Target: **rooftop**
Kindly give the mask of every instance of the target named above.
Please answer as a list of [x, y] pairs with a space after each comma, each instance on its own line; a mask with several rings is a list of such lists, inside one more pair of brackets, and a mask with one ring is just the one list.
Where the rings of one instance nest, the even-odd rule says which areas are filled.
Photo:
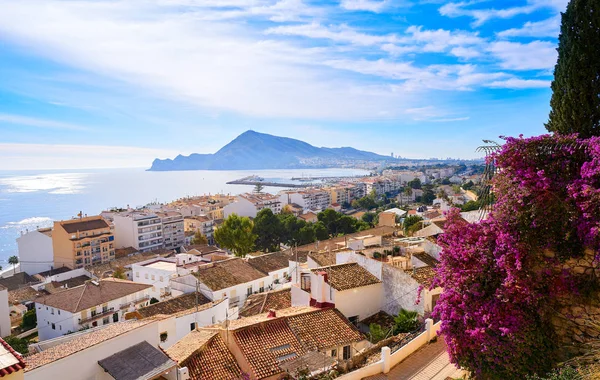
[[427, 288], [430, 287], [435, 277], [435, 273], [432, 267], [428, 266], [425, 267], [409, 269], [404, 271], [408, 274], [420, 284]]
[[413, 257], [417, 258], [417, 259], [431, 267], [436, 267], [439, 262], [438, 260], [428, 254], [424, 252], [413, 253]]
[[30, 371], [59, 360], [116, 337], [153, 322], [153, 320], [145, 320], [141, 321], [127, 321], [111, 324], [71, 335], [72, 336], [61, 337], [65, 342], [51, 347], [38, 353], [29, 356], [25, 358], [26, 365], [25, 372]]
[[213, 266], [206, 268], [201, 268], [198, 272], [192, 273], [196, 277], [212, 291], [216, 291], [263, 278], [267, 275], [248, 264], [245, 260], [238, 258], [231, 259], [215, 262]]
[[59, 268], [52, 269], [47, 271], [41, 272], [35, 275], [36, 276], [40, 276], [43, 278], [44, 278], [55, 275], [71, 271], [71, 269], [67, 267], [57, 267]]
[[0, 278], [0, 285], [6, 287], [9, 291], [18, 289], [26, 286], [30, 284], [39, 283], [40, 281], [24, 272], [20, 272], [12, 275], [12, 276], [4, 278]]
[[126, 349], [116, 353], [104, 359], [98, 361], [98, 364], [111, 376], [116, 380], [129, 380], [150, 379], [177, 365], [177, 364], [161, 351], [146, 341], [143, 341]]
[[285, 288], [285, 289], [250, 295], [246, 300], [244, 307], [239, 313], [241, 317], [247, 317], [267, 312], [270, 310], [279, 310], [291, 307], [291, 288]]
[[323, 272], [327, 273], [327, 278], [326, 282], [333, 288], [339, 291], [347, 290], [375, 284], [382, 282], [379, 279], [357, 263], [346, 263], [326, 267], [316, 268], [311, 271], [314, 273], [318, 273]]
[[258, 270], [266, 274], [289, 267], [290, 254], [286, 251], [279, 251], [277, 252], [264, 254], [248, 259], [248, 263], [253, 267]]
[[1, 338], [0, 339], [0, 377], [6, 376], [24, 369], [26, 365], [25, 364], [20, 354], [15, 351], [12, 347]]
[[92, 216], [90, 217], [80, 218], [71, 220], [67, 220], [58, 222], [66, 232], [70, 234], [74, 233], [78, 231], [88, 231], [100, 229], [106, 229], [110, 227], [105, 220], [100, 216]]
[[197, 303], [204, 309], [213, 305], [210, 300], [200, 293], [196, 293], [195, 292], [181, 295], [162, 302], [155, 303], [137, 310], [135, 311], [143, 318], [148, 318], [152, 316], [162, 314], [167, 315], [171, 315], [190, 310], [190, 311], [194, 312]]
[[100, 305], [104, 303], [124, 297], [128, 295], [136, 293], [152, 287], [152, 285], [137, 283], [125, 280], [111, 279], [103, 279], [95, 284], [91, 281], [79, 286], [56, 293], [36, 298], [35, 302], [74, 313]]
[[167, 355], [178, 362], [179, 366], [184, 366], [188, 368], [191, 379], [206, 379], [223, 380], [238, 379], [241, 374], [241, 370], [236, 361], [233, 355], [228, 349], [220, 334], [214, 331], [204, 330], [194, 330], [187, 335], [173, 346], [166, 350]]
[[145, 267], [154, 269], [167, 271], [176, 272], [176, 267], [177, 267], [176, 263], [170, 261], [159, 260], [146, 264], [142, 265]]
[[308, 256], [320, 266], [326, 266], [335, 265], [336, 263], [336, 252], [330, 252], [327, 251], [323, 252], [313, 252], [308, 254]]
[[162, 251], [153, 251], [140, 253], [115, 259], [108, 262], [99, 264], [86, 266], [85, 269], [90, 272], [101, 278], [110, 276], [118, 268], [124, 268], [125, 266], [148, 260], [154, 258], [165, 257], [173, 253], [170, 250]]

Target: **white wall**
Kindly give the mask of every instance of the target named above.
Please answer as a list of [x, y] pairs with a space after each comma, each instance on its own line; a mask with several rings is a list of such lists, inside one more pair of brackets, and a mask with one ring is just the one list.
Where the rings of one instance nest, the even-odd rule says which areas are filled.
[[335, 306], [342, 314], [348, 318], [358, 316], [360, 321], [380, 311], [383, 297], [383, 285], [380, 283], [366, 286], [358, 288], [341, 291], [334, 291], [334, 300]]
[[11, 334], [10, 310], [8, 302], [8, 289], [4, 288], [0, 290], [0, 337], [5, 337]]
[[440, 259], [440, 254], [442, 250], [442, 247], [426, 239], [425, 239], [422, 245], [423, 248], [426, 253], [438, 260]]
[[46, 285], [54, 281], [58, 282], [81, 276], [87, 276], [91, 278], [92, 274], [83, 268], [79, 268], [70, 271], [61, 273], [47, 277], [44, 282], [30, 286], [36, 290], [43, 289]]
[[170, 293], [170, 282], [172, 278], [177, 276], [176, 271], [165, 270], [142, 265], [132, 264], [131, 268], [132, 268], [133, 281], [154, 286], [148, 290], [151, 298], [152, 297], [162, 301], [165, 297], [165, 293]]
[[235, 202], [229, 204], [224, 207], [224, 218], [227, 218], [230, 214], [234, 213], [240, 216], [252, 217], [252, 218], [256, 217], [257, 213], [257, 208], [252, 203], [247, 200], [243, 198], [238, 196]]
[[54, 263], [52, 238], [36, 230], [24, 234], [17, 238], [18, 254], [21, 267], [21, 270], [31, 275], [52, 269]]
[[95, 380], [106, 379], [106, 374], [103, 369], [99, 366], [98, 361], [101, 360], [141, 342], [146, 341], [156, 348], [159, 344], [159, 334], [158, 321], [135, 329], [127, 333], [115, 337], [109, 340], [94, 346], [33, 370], [26, 373], [26, 380], [46, 380], [50, 379], [73, 380]]
[[368, 257], [358, 254], [354, 252], [343, 251], [336, 254], [336, 264], [341, 264], [351, 262], [355, 262], [368, 271], [380, 280], [382, 279], [382, 269], [383, 265], [380, 261], [374, 260]]
[[424, 302], [420, 302], [419, 304], [415, 304], [418, 296], [419, 283], [401, 269], [396, 268], [385, 264], [382, 271], [383, 293], [382, 310], [391, 315], [397, 315], [401, 308], [408, 310], [416, 311], [421, 315], [425, 313]]
[[169, 338], [168, 345], [161, 344], [161, 347], [166, 349], [190, 333], [191, 329], [191, 323], [195, 323], [196, 327], [203, 327], [222, 322], [226, 320], [228, 316], [229, 303], [227, 298], [226, 299], [210, 308], [175, 318], [176, 332], [175, 336], [176, 340], [172, 342]]

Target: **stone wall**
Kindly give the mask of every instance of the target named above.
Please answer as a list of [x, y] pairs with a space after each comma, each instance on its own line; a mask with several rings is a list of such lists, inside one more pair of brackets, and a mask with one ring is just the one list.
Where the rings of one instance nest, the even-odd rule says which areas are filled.
[[[564, 356], [575, 355], [583, 352], [581, 345], [600, 338], [600, 291], [598, 287], [590, 286], [590, 289], [583, 289], [580, 294], [571, 294], [560, 299], [556, 312], [552, 317], [552, 323], [556, 332], [559, 345], [564, 349], [560, 351]], [[595, 269], [594, 262], [595, 253], [588, 250], [582, 258], [571, 259], [563, 264], [563, 268], [580, 278], [584, 282], [591, 284], [595, 283], [600, 286], [600, 269]]]
[[424, 302], [416, 303], [419, 287], [419, 283], [401, 269], [398, 269], [389, 265], [383, 265], [382, 278], [384, 292], [382, 310], [391, 315], [397, 315], [401, 308], [408, 310], [417, 311], [420, 315], [424, 315]]

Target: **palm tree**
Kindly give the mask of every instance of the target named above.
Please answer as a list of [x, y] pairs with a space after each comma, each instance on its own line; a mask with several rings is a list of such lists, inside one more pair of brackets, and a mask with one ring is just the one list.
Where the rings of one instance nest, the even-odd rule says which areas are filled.
[[16, 264], [20, 263], [19, 262], [19, 260], [17, 256], [14, 255], [10, 257], [9, 256], [8, 263], [13, 265], [13, 275], [15, 274], [16, 268]]

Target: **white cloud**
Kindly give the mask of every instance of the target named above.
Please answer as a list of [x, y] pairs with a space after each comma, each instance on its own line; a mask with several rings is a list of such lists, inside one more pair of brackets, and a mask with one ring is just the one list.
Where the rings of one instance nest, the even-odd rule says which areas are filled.
[[497, 36], [502, 38], [511, 37], [558, 37], [560, 31], [561, 15], [556, 16], [539, 22], [527, 22], [520, 28], [514, 28], [503, 31], [497, 33]]
[[566, 6], [568, 0], [529, 0], [526, 5], [506, 8], [502, 9], [488, 8], [473, 8], [472, 6], [485, 1], [472, 0], [474, 1], [453, 2], [445, 4], [438, 9], [441, 15], [454, 18], [463, 16], [472, 17], [475, 21], [471, 24], [475, 27], [479, 26], [492, 19], [509, 19], [521, 14], [530, 14], [542, 8], [549, 8], [558, 11], [563, 10]]
[[365, 46], [375, 45], [383, 43], [393, 43], [400, 40], [394, 35], [379, 35], [367, 34], [356, 31], [355, 29], [343, 24], [338, 26], [325, 26], [318, 23], [310, 23], [312, 24], [291, 25], [277, 26], [266, 30], [265, 34], [287, 35], [300, 36], [317, 39], [327, 39], [333, 41]]
[[518, 89], [541, 88], [550, 88], [550, 81], [546, 80], [526, 79], [515, 78], [511, 78], [506, 80], [492, 82], [487, 85], [488, 87], [497, 88]]
[[451, 54], [459, 58], [470, 59], [475, 58], [481, 56], [481, 53], [477, 48], [459, 46], [451, 49], [450, 54]]
[[145, 148], [126, 146], [78, 145], [56, 144], [36, 144], [0, 143], [0, 170], [18, 170], [35, 168], [36, 170], [55, 169], [78, 169], [101, 168], [134, 167], [148, 167], [154, 158], [173, 157], [180, 153], [172, 150]]
[[477, 45], [482, 43], [483, 39], [479, 37], [477, 33], [473, 33], [462, 31], [452, 31], [440, 29], [434, 30], [424, 30], [422, 26], [410, 26], [406, 31], [412, 38], [413, 41], [424, 43], [423, 51], [428, 52], [441, 52], [452, 46]]
[[19, 115], [10, 114], [6, 114], [0, 113], [0, 125], [4, 123], [8, 124], [29, 126], [32, 127], [48, 129], [71, 130], [84, 131], [90, 129], [87, 127], [73, 124], [51, 120], [30, 117]]
[[347, 10], [358, 11], [368, 11], [378, 13], [382, 11], [388, 4], [388, 0], [342, 0], [340, 4], [341, 7]]
[[516, 70], [539, 70], [550, 69], [555, 66], [557, 58], [556, 46], [552, 43], [544, 41], [534, 41], [524, 44], [516, 42], [498, 41], [491, 44], [488, 50], [500, 61], [500, 66], [505, 69]]

